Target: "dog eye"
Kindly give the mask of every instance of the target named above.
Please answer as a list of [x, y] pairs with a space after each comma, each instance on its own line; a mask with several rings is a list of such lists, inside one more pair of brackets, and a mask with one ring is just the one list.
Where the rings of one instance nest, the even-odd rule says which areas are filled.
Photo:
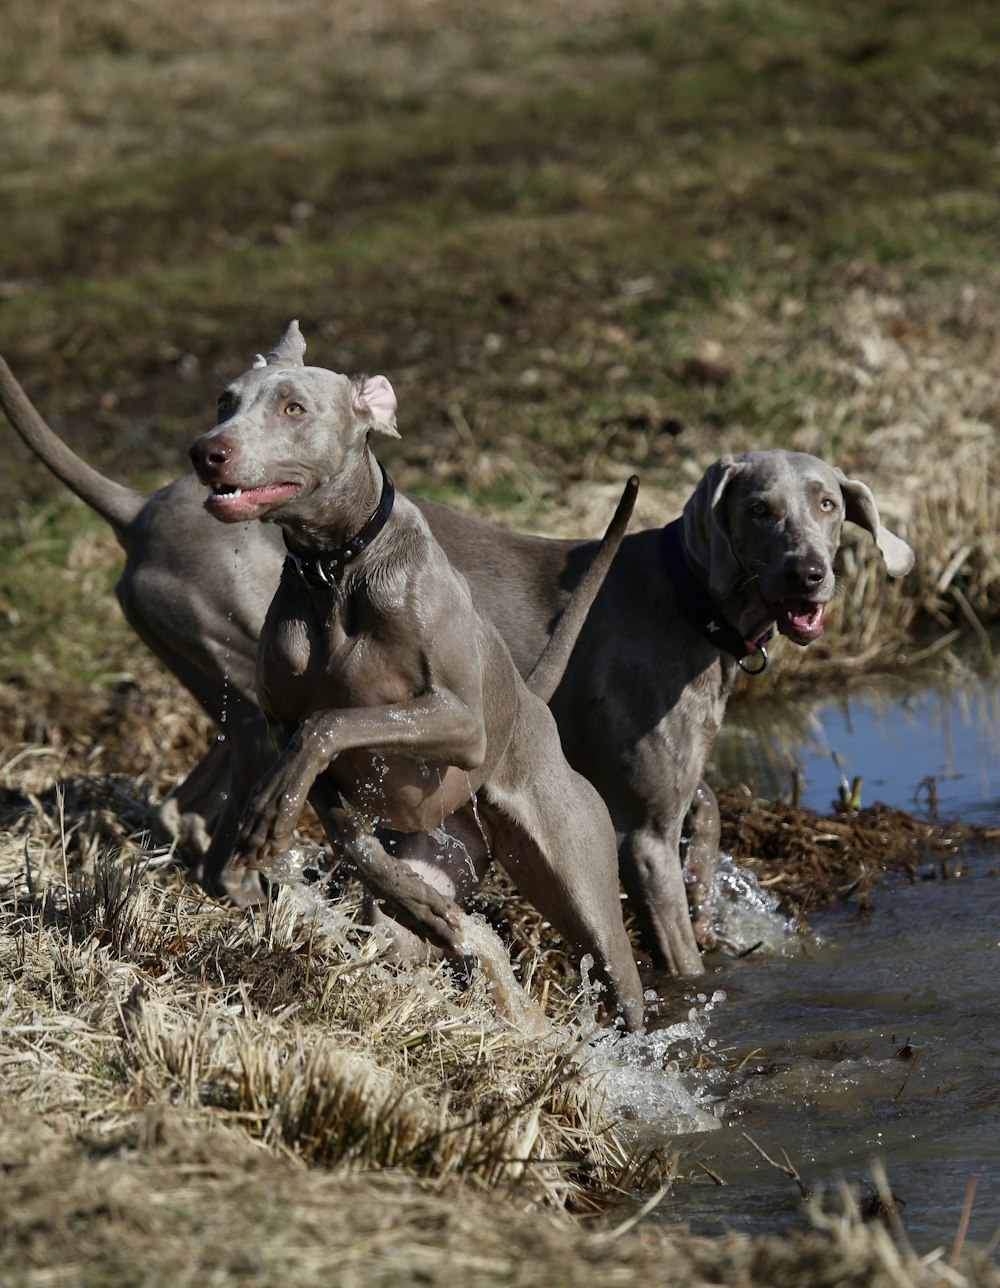
[[768, 515], [768, 507], [763, 501], [757, 501], [750, 505], [750, 513], [756, 517], [764, 517]]
[[233, 401], [231, 397], [228, 393], [224, 393], [219, 398], [217, 402], [217, 417], [219, 422], [223, 421], [231, 415], [233, 408]]
[[306, 410], [302, 404], [294, 401], [291, 401], [285, 405], [284, 413], [291, 416], [299, 416], [305, 414]]
[[836, 509], [836, 504], [835, 500], [829, 497], [823, 497], [820, 501], [820, 509], [824, 512], [829, 513]]

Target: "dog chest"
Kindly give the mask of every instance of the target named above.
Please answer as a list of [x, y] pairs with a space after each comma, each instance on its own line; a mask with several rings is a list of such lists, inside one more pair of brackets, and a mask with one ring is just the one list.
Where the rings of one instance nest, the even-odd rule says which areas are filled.
[[391, 620], [382, 619], [373, 630], [356, 629], [360, 614], [352, 605], [342, 605], [340, 610], [324, 618], [308, 611], [270, 613], [258, 645], [257, 681], [260, 699], [271, 717], [289, 729], [313, 712], [324, 710], [390, 706], [409, 701], [427, 688], [427, 669], [423, 649], [411, 637], [402, 649]]

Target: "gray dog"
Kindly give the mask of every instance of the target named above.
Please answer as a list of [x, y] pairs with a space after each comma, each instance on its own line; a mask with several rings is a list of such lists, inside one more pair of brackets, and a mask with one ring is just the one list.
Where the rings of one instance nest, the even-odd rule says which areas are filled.
[[[280, 526], [289, 554], [258, 640], [257, 695], [283, 752], [252, 792], [235, 847], [233, 866], [263, 867], [287, 850], [310, 791], [337, 847], [345, 846], [370, 884], [372, 855], [383, 871], [393, 864], [379, 837], [392, 832], [397, 866], [415, 845], [433, 883], [435, 848], [426, 835], [456, 817], [449, 842], [441, 844], [440, 880], [449, 895], [467, 893], [491, 857], [503, 865], [522, 892], [571, 944], [592, 956], [607, 985], [609, 1010], [633, 1030], [642, 1023], [642, 990], [621, 914], [615, 834], [595, 787], [568, 766], [546, 701], [527, 688], [496, 628], [476, 611], [465, 578], [455, 572], [416, 506], [395, 492], [368, 445], [371, 434], [395, 434], [396, 396], [384, 376], [349, 378], [302, 362], [305, 346], [294, 322], [274, 350], [228, 387], [219, 401], [219, 426], [197, 439], [190, 452], [198, 477], [210, 487], [206, 509], [227, 524], [257, 519]], [[463, 948], [436, 916], [428, 920], [411, 909], [410, 923], [457, 956]], [[610, 564], [631, 511], [632, 486], [605, 549]], [[554, 688], [576, 636], [575, 629], [546, 688]], [[451, 867], [460, 835], [468, 863]], [[544, 649], [540, 665], [549, 670], [552, 648]], [[588, 607], [601, 576], [584, 594]]]
[[[753, 669], [761, 662], [747, 650], [773, 624], [800, 644], [818, 638], [833, 585], [832, 565], [845, 518], [871, 532], [893, 577], [912, 567], [912, 551], [882, 526], [870, 489], [812, 456], [768, 450], [711, 465], [677, 521], [626, 537], [586, 622], [552, 705], [567, 758], [601, 790], [619, 837], [620, 872], [649, 950], [657, 962], [680, 974], [702, 970], [698, 940], [705, 932], [703, 897], [718, 841], [718, 808], [701, 778], [740, 660]], [[88, 467], [47, 427], [0, 358], [0, 401], [16, 429], [43, 462], [114, 527], [127, 557], [116, 591], [132, 627], [218, 722], [222, 716], [224, 658], [228, 675], [227, 741], [216, 743], [164, 806], [164, 824], [197, 851], [205, 884], [241, 896], [245, 874], [225, 871], [239, 807], [274, 755], [253, 695], [256, 640], [284, 558], [280, 535], [271, 525], [253, 524], [237, 539], [202, 510], [203, 488], [189, 475], [150, 496], [120, 486]], [[522, 675], [528, 672], [598, 546], [596, 542], [559, 541], [513, 533], [439, 505], [414, 498], [449, 559], [467, 578], [476, 604], [499, 628]], [[693, 926], [678, 851], [686, 812], [702, 874], [691, 890], [696, 910]]]

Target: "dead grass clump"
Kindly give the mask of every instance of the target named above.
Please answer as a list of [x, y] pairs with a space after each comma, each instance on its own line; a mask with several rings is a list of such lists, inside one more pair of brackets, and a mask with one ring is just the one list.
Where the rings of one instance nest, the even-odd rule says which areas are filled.
[[915, 499], [913, 526], [920, 534], [920, 557], [913, 593], [922, 613], [944, 627], [956, 624], [971, 628], [990, 651], [985, 626], [1000, 617], [1000, 498], [993, 434], [962, 446], [949, 472]]
[[818, 816], [780, 799], [771, 803], [757, 798], [745, 787], [730, 786], [717, 789], [722, 817], [722, 847], [778, 897], [785, 911], [798, 916], [827, 907], [850, 896], [865, 911], [873, 888], [886, 873], [905, 873], [910, 880], [917, 880], [919, 866], [933, 863], [931, 874], [946, 879], [961, 872], [963, 852], [997, 847], [1000, 830], [954, 822], [943, 824], [923, 821], [903, 811], [878, 804], [856, 811], [848, 810], [829, 816]]
[[656, 1161], [636, 1162], [605, 1120], [600, 1086], [568, 1063], [567, 1056], [586, 1035], [590, 1021], [565, 1016], [546, 1039], [530, 1043], [499, 1020], [483, 980], [461, 994], [444, 968], [402, 973], [381, 962], [379, 940], [356, 927], [347, 907], [282, 887], [265, 910], [246, 916], [219, 908], [171, 877], [163, 851], [145, 852], [128, 843], [71, 872], [58, 831], [35, 843], [29, 876], [22, 837], [10, 833], [0, 849], [0, 951], [12, 981], [6, 1016], [16, 1029], [47, 998], [47, 1016], [33, 1027], [32, 1047], [45, 1057], [45, 1081], [7, 1053], [6, 1087], [44, 1110], [67, 1094], [59, 1082], [86, 1080], [93, 1132], [152, 1104], [168, 1104], [195, 1113], [222, 1113], [274, 1150], [329, 1167], [401, 1167], [426, 1178], [460, 1173], [475, 1183], [524, 1188], [546, 1204], [594, 1205], [601, 1193], [658, 1171]]
[[17, 1284], [140, 1283], [157, 1288], [188, 1282], [281, 1282], [290, 1286], [333, 1283], [349, 1288], [417, 1282], [428, 1284], [591, 1285], [596, 1281], [631, 1287], [655, 1283], [673, 1288], [720, 1282], [739, 1288], [793, 1288], [850, 1283], [873, 1288], [996, 1288], [1000, 1275], [984, 1259], [966, 1257], [960, 1270], [948, 1268], [941, 1254], [922, 1259], [894, 1242], [883, 1226], [864, 1223], [854, 1207], [785, 1238], [751, 1238], [738, 1233], [705, 1240], [645, 1221], [636, 1229], [589, 1231], [557, 1219], [554, 1213], [499, 1201], [452, 1177], [432, 1187], [413, 1185], [403, 1172], [354, 1173], [308, 1167], [261, 1146], [238, 1128], [219, 1122], [209, 1125], [170, 1107], [151, 1107], [138, 1117], [136, 1130], [100, 1142], [12, 1107], [8, 1101], [0, 1116], [0, 1275]]

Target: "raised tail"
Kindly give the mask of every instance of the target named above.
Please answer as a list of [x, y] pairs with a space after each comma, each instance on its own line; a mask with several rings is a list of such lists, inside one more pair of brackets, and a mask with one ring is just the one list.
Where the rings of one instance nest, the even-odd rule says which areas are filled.
[[639, 485], [638, 475], [631, 475], [616, 510], [594, 557], [566, 605], [548, 642], [526, 678], [526, 684], [530, 691], [548, 704], [562, 678], [581, 629], [620, 545], [630, 521]]
[[108, 479], [80, 458], [59, 438], [38, 412], [11, 371], [5, 360], [0, 355], [0, 403], [12, 426], [26, 444], [48, 469], [110, 525], [124, 546], [127, 529], [146, 503], [147, 495]]

